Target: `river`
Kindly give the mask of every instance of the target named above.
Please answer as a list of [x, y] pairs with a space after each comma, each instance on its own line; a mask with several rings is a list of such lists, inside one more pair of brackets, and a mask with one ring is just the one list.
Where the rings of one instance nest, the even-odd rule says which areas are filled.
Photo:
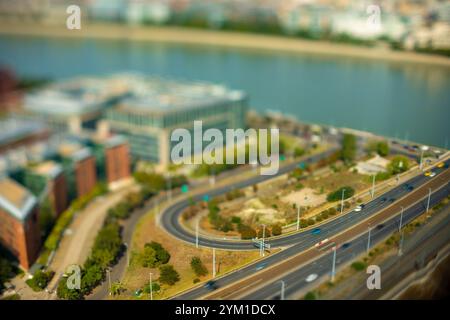
[[276, 110], [304, 121], [365, 130], [400, 139], [406, 139], [436, 146], [448, 147], [450, 136], [450, 68], [424, 65], [347, 58], [315, 57], [277, 52], [260, 52], [236, 49], [113, 40], [104, 40], [37, 38], [14, 36], [0, 36], [0, 65], [7, 65], [22, 76], [60, 79], [80, 75], [100, 75], [123, 71], [138, 71], [148, 74], [179, 79], [209, 81], [221, 83], [233, 88], [245, 90], [249, 94], [251, 108], [262, 111]]

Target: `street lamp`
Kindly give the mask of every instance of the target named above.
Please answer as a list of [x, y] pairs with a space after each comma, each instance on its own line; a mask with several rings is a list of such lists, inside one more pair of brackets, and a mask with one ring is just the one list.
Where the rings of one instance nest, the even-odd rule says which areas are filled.
[[150, 299], [153, 300], [153, 296], [152, 281], [152, 274], [150, 271], [149, 275], [149, 279], [150, 283], [149, 281], [150, 295]]
[[280, 300], [284, 300], [285, 298], [285, 282], [282, 280], [280, 280], [281, 284], [281, 291]]
[[425, 150], [426, 152], [429, 148], [430, 147], [423, 145], [425, 146], [421, 146], [421, 153], [420, 162], [419, 169], [422, 170], [423, 164], [423, 155]]

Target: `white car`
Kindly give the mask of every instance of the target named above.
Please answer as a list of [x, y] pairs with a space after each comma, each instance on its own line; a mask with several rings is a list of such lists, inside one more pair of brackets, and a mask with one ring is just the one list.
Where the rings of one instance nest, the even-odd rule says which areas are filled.
[[307, 282], [311, 282], [315, 280], [316, 278], [317, 280], [318, 275], [316, 274], [310, 274], [310, 276], [309, 274], [305, 280]]
[[432, 171], [429, 176], [429, 177], [433, 177], [436, 176], [436, 172], [434, 172]]
[[355, 207], [354, 211], [356, 212], [360, 212], [365, 206], [364, 204], [360, 204], [362, 205], [357, 205], [359, 206]]
[[328, 238], [325, 239], [315, 244], [316, 249], [317, 248], [320, 247], [330, 241], [329, 240]]

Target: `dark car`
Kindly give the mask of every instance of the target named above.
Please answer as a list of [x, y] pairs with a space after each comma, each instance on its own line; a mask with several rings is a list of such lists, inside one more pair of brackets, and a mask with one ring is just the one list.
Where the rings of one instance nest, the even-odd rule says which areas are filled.
[[218, 286], [215, 281], [211, 281], [213, 280], [209, 281], [205, 284], [204, 288], [205, 287], [207, 289], [213, 291], [211, 290], [215, 290], [219, 287]]
[[383, 203], [387, 201], [387, 198], [386, 197], [382, 197], [380, 201]]
[[350, 243], [345, 243], [342, 245], [342, 249], [345, 249], [349, 247], [350, 245]]
[[404, 189], [408, 191], [411, 191], [415, 188], [413, 186], [409, 184], [405, 184], [403, 187]]
[[320, 228], [317, 228], [313, 229], [311, 233], [314, 235], [317, 235], [321, 233], [321, 229]]
[[383, 228], [384, 228], [384, 224], [380, 224], [376, 226], [376, 229], [379, 230]]

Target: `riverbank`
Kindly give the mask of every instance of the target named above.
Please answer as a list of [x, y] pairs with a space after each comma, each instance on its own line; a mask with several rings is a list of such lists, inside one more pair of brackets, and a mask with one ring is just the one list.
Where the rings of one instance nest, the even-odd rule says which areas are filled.
[[257, 51], [272, 51], [319, 56], [349, 57], [354, 58], [406, 63], [425, 64], [446, 67], [450, 67], [450, 58], [442, 56], [401, 51], [395, 51], [385, 48], [370, 48], [320, 41], [315, 41], [278, 36], [193, 29], [176, 27], [132, 26], [113, 24], [83, 24], [81, 30], [68, 30], [63, 26], [26, 23], [10, 23], [0, 22], [0, 35], [44, 37], [79, 39], [94, 39], [127, 40], [202, 46], [210, 46], [226, 48], [236, 48]]

